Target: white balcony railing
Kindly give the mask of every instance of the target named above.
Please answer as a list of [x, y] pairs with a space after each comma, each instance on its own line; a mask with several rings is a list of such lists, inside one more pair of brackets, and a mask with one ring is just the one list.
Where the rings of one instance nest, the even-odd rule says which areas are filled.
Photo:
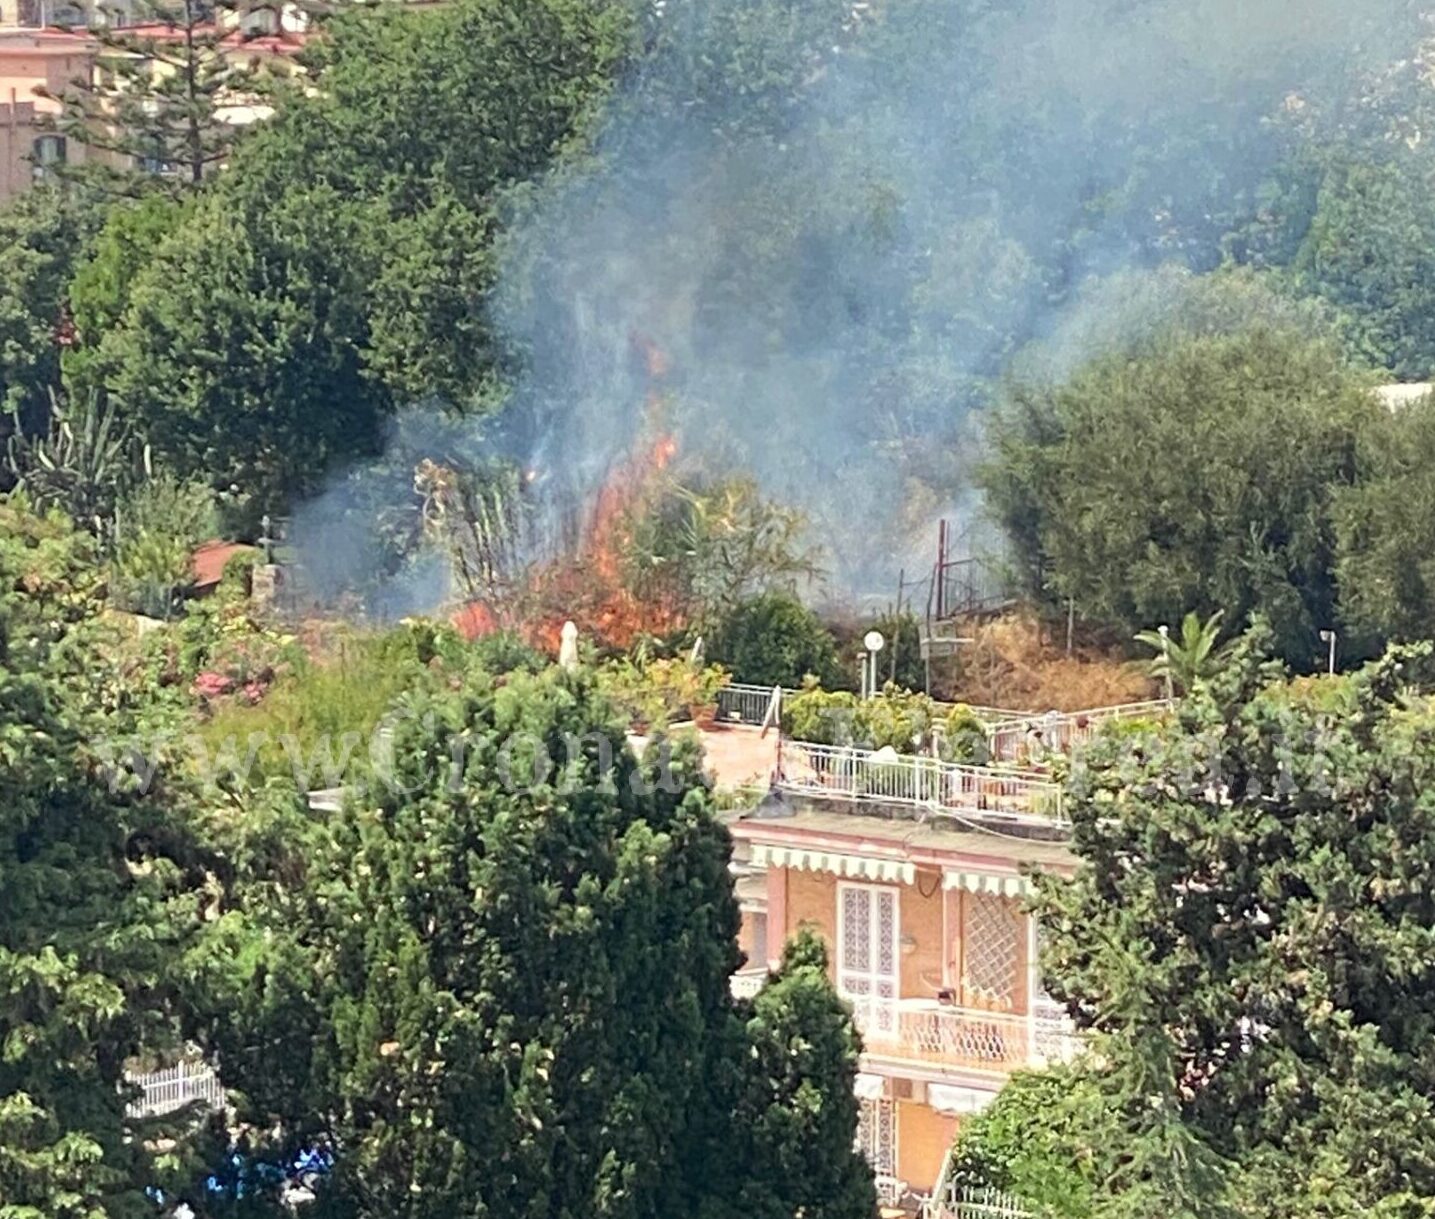
[[1061, 787], [1047, 778], [1011, 769], [963, 766], [929, 758], [794, 742], [786, 748], [780, 785], [791, 792], [859, 801], [935, 809], [1045, 825], [1064, 825]]
[[733, 974], [730, 980], [731, 992], [734, 998], [743, 999], [750, 999], [755, 997], [767, 980], [767, 973], [765, 969], [758, 970], [748, 969]]
[[948, 1188], [926, 1202], [922, 1210], [923, 1219], [1033, 1219], [1033, 1212], [1022, 1200], [1013, 1195], [990, 1188]]
[[205, 1063], [181, 1062], [175, 1066], [152, 1072], [127, 1076], [126, 1082], [141, 1089], [143, 1094], [128, 1105], [127, 1116], [133, 1119], [155, 1117], [174, 1112], [195, 1100], [210, 1108], [221, 1108], [224, 1103], [224, 1092], [214, 1068]]
[[1095, 736], [1103, 726], [1114, 721], [1162, 716], [1174, 705], [1168, 700], [1150, 700], [1097, 708], [1071, 713], [1054, 713], [1014, 717], [991, 725], [988, 730], [989, 749], [992, 760], [998, 762], [1013, 762], [1032, 752], [1069, 753]]
[[[717, 691], [718, 717], [726, 721], [760, 726], [767, 718], [772, 702], [774, 687], [739, 683], [731, 683]], [[1024, 712], [1012, 709], [960, 704], [981, 720], [990, 723], [1009, 722], [1024, 718]], [[933, 706], [936, 717], [931, 726], [935, 734], [941, 734], [945, 719], [958, 705], [934, 701]], [[800, 691], [783, 687], [781, 694], [783, 703], [799, 695]]]
[[1079, 1050], [1080, 1040], [1062, 1013], [1043, 1004], [1031, 1015], [1017, 1015], [943, 1005], [931, 1000], [874, 1001], [859, 999], [853, 1001], [854, 1016], [869, 1054], [931, 1064], [1000, 1073], [1069, 1060]]

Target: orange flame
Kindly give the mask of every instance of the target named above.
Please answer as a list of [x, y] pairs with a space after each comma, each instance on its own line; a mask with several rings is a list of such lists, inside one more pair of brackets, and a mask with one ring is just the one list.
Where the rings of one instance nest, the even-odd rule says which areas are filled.
[[[577, 552], [533, 572], [523, 598], [527, 605], [518, 614], [520, 634], [531, 644], [552, 654], [558, 651], [562, 623], [571, 617], [584, 633], [613, 647], [626, 648], [641, 634], [667, 634], [683, 627], [683, 616], [676, 607], [661, 602], [645, 604], [626, 585], [623, 559], [631, 543], [631, 523], [660, 490], [660, 478], [679, 453], [678, 440], [662, 426], [665, 403], [660, 384], [670, 368], [666, 355], [651, 339], [635, 334], [631, 340], [650, 381], [642, 435], [651, 438], [611, 472], [596, 496]], [[454, 616], [454, 624], [469, 640], [493, 633], [501, 625], [490, 607], [477, 602], [465, 606]]]

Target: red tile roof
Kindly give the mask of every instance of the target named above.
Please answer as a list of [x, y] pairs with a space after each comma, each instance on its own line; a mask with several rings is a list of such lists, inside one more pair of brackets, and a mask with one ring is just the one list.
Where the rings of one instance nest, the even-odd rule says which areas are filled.
[[208, 590], [218, 585], [228, 561], [236, 555], [254, 552], [256, 548], [246, 544], [213, 540], [203, 544], [195, 550], [191, 558], [191, 565], [194, 577], [195, 590]]

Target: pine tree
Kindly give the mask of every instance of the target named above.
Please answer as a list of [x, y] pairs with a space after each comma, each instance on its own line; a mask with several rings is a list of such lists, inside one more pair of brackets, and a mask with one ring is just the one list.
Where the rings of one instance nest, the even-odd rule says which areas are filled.
[[58, 95], [41, 91], [63, 107], [51, 122], [55, 131], [98, 156], [60, 171], [68, 176], [94, 182], [117, 194], [134, 195], [159, 182], [176, 194], [197, 187], [212, 170], [226, 160], [242, 128], [226, 120], [221, 111], [252, 84], [252, 72], [236, 60], [233, 44], [238, 37], [237, 9], [221, 0], [143, 0], [139, 24], [128, 26], [98, 25], [88, 34], [97, 44], [96, 59], [88, 78], [75, 79]]

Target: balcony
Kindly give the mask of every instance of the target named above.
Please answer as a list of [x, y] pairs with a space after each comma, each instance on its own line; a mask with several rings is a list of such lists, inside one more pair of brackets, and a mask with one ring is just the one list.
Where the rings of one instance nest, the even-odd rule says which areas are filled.
[[132, 1119], [151, 1118], [170, 1114], [194, 1102], [207, 1109], [221, 1108], [224, 1104], [224, 1091], [213, 1068], [205, 1062], [181, 1062], [175, 1066], [148, 1073], [127, 1075], [125, 1082], [140, 1089], [142, 1094], [127, 1106], [127, 1116]]
[[944, 811], [964, 815], [1053, 827], [1065, 825], [1061, 787], [1047, 778], [1019, 770], [951, 764], [925, 757], [901, 756], [890, 750], [874, 751], [790, 742], [785, 751], [780, 785], [784, 790], [805, 795]]
[[956, 1007], [928, 999], [874, 1001], [853, 998], [854, 1016], [869, 1055], [937, 1066], [1004, 1074], [1023, 1068], [1036, 1068], [1070, 1060], [1080, 1048], [1080, 1040], [1064, 1014], [1052, 1004], [1042, 1003], [1031, 1016]]
[[1163, 699], [1102, 707], [1074, 713], [1018, 716], [987, 725], [990, 757], [996, 762], [1015, 763], [1033, 748], [1042, 753], [1070, 754], [1091, 740], [1108, 724], [1124, 720], [1141, 719], [1158, 719], [1169, 714], [1175, 704]]

